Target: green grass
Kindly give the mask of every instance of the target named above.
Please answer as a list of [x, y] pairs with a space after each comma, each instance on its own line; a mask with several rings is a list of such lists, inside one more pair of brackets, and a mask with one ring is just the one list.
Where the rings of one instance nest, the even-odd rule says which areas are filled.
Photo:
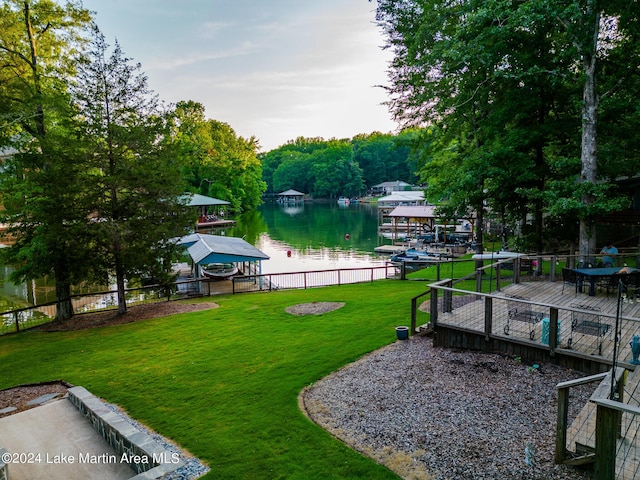
[[[383, 479], [398, 478], [395, 474], [348, 448], [306, 418], [298, 409], [297, 396], [303, 388], [368, 352], [395, 341], [395, 326], [408, 324], [410, 317], [410, 298], [426, 289], [423, 282], [380, 281], [375, 283], [304, 290], [214, 297], [220, 308], [123, 325], [82, 331], [53, 333], [27, 332], [0, 338], [1, 389], [16, 385], [61, 379], [85, 387], [96, 395], [121, 406], [134, 418], [173, 440], [208, 464], [212, 469], [206, 478], [243, 479]], [[287, 306], [314, 301], [346, 302], [345, 307], [323, 315], [291, 316], [284, 311]]]

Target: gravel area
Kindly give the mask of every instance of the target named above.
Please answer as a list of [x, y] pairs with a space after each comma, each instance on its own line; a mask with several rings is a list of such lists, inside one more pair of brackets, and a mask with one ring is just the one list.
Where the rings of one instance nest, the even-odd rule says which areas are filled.
[[[308, 416], [343, 442], [390, 468], [404, 479], [455, 480], [557, 479], [572, 480], [593, 478], [592, 473], [553, 463], [557, 409], [557, 383], [586, 375], [547, 363], [534, 368], [510, 357], [494, 354], [433, 348], [430, 337], [414, 337], [406, 341], [398, 341], [367, 356], [307, 388], [301, 395], [300, 401]], [[570, 418], [574, 418], [596, 386], [572, 389]]]

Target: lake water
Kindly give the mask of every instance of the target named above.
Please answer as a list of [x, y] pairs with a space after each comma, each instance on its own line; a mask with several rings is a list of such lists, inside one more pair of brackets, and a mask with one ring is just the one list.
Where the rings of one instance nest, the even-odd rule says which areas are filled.
[[[379, 256], [374, 251], [376, 246], [392, 243], [388, 240], [378, 236], [377, 221], [377, 208], [375, 204], [352, 204], [346, 207], [338, 206], [337, 202], [325, 203], [306, 203], [302, 205], [283, 205], [267, 202], [256, 211], [248, 212], [236, 218], [238, 224], [231, 228], [220, 229], [210, 233], [230, 235], [243, 238], [271, 258], [262, 262], [262, 273], [283, 273], [344, 268], [352, 268], [384, 265], [389, 256]], [[0, 265], [0, 312], [55, 300], [55, 289], [52, 281], [42, 279], [17, 286], [8, 280], [12, 268]], [[73, 293], [84, 293], [77, 290]], [[104, 286], [97, 289], [104, 290]]]
[[392, 243], [378, 235], [377, 220], [377, 208], [375, 204], [352, 204], [346, 207], [340, 206], [335, 202], [329, 203], [307, 203], [299, 205], [283, 205], [275, 203], [266, 203], [257, 210], [240, 216], [236, 227], [227, 230], [229, 235], [243, 238], [271, 258], [262, 262], [262, 273], [276, 273], [376, 266], [384, 265], [389, 256], [377, 255], [374, 250], [376, 246]]

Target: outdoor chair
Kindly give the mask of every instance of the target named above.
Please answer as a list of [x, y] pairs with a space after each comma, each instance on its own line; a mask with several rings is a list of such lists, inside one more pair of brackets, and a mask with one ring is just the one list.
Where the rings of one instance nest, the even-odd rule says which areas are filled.
[[638, 297], [640, 289], [640, 272], [633, 272], [628, 275], [626, 286], [626, 290], [625, 292], [627, 301], [632, 303], [636, 301], [640, 301], [640, 298]]
[[577, 276], [576, 272], [572, 269], [568, 268], [562, 268], [562, 275], [563, 283], [562, 292], [563, 294], [565, 285], [572, 285], [574, 289], [574, 296], [577, 295], [578, 289], [578, 285]]
[[602, 282], [597, 285], [601, 286], [606, 289], [607, 297], [609, 296], [610, 292], [617, 292], [619, 285], [620, 281], [622, 281], [622, 291], [626, 293], [628, 281], [628, 274], [622, 273], [623, 274], [618, 273], [612, 275], [607, 278]]
[[571, 328], [570, 337], [567, 343], [567, 348], [572, 348], [578, 341], [573, 337], [577, 334], [580, 334], [582, 338], [589, 336], [597, 337], [597, 347], [598, 355], [602, 355], [603, 338], [611, 329], [611, 324], [602, 323], [599, 309], [585, 305], [575, 304], [571, 304], [570, 307], [582, 310], [584, 311], [571, 311]]
[[505, 335], [509, 335], [512, 320], [531, 324], [529, 331], [529, 336], [530, 340], [535, 340], [535, 325], [543, 320], [544, 313], [533, 310], [531, 305], [522, 301], [528, 301], [530, 298], [514, 295], [510, 296], [507, 296], [507, 307], [508, 309], [507, 322], [504, 327], [504, 331]]

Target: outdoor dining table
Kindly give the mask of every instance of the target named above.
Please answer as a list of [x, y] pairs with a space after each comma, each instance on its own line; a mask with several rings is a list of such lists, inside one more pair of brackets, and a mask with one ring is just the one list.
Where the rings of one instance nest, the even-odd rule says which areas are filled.
[[577, 275], [578, 290], [580, 291], [584, 280], [589, 280], [589, 296], [595, 296], [597, 282], [603, 279], [608, 279], [612, 276], [619, 273], [631, 273], [639, 270], [635, 268], [625, 267], [608, 267], [604, 268], [584, 268], [574, 269]]

